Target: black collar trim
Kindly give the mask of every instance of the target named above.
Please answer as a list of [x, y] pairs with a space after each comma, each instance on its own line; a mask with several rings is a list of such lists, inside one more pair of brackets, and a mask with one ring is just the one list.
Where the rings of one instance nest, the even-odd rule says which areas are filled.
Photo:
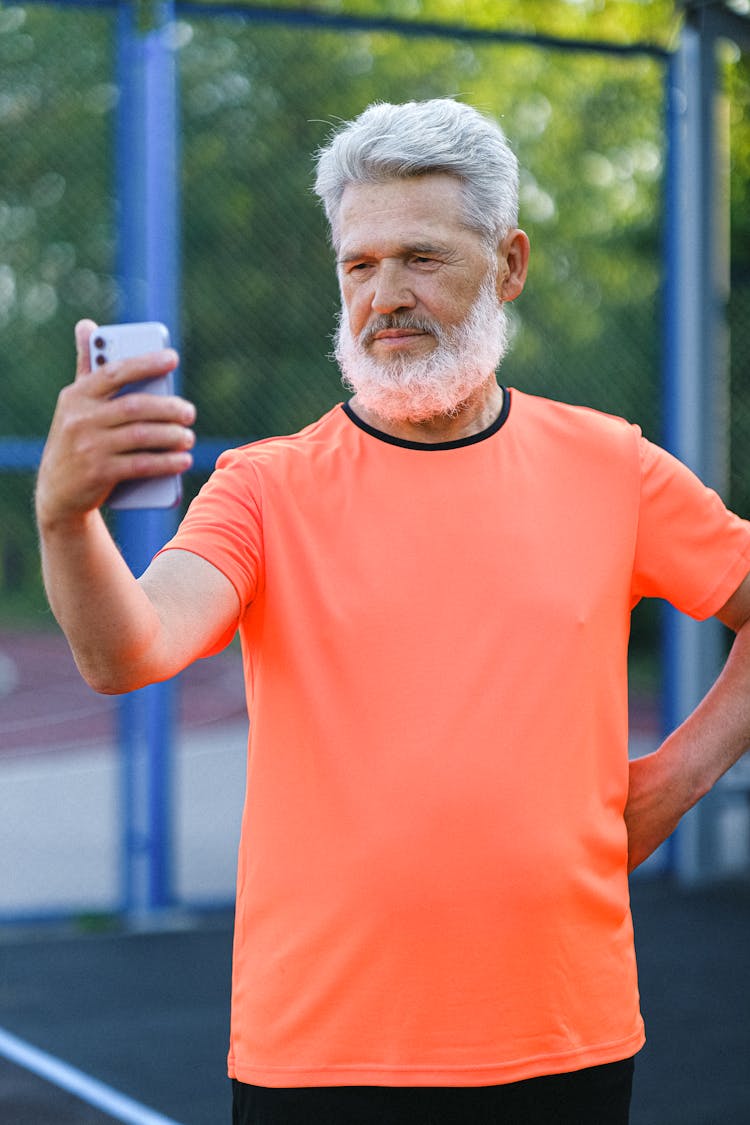
[[422, 451], [442, 451], [455, 449], [476, 444], [487, 439], [495, 434], [505, 423], [509, 415], [511, 404], [511, 391], [503, 386], [503, 405], [500, 413], [493, 423], [482, 431], [464, 438], [439, 443], [422, 442], [402, 439], [386, 433], [371, 426], [360, 418], [355, 412], [348, 401], [342, 404], [342, 409], [350, 420], [359, 428], [371, 436], [386, 443], [404, 448]]

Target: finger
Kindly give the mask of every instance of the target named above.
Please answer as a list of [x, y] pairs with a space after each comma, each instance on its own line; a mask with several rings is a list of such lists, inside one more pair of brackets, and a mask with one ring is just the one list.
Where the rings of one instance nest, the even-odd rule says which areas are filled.
[[102, 404], [102, 411], [108, 425], [115, 427], [135, 422], [171, 422], [190, 427], [194, 423], [196, 416], [195, 406], [187, 400], [178, 396], [134, 392], [113, 397], [106, 403]]
[[124, 454], [117, 458], [117, 472], [112, 476], [115, 483], [126, 480], [166, 476], [181, 474], [191, 468], [193, 461], [192, 454], [187, 450], [165, 452], [154, 452], [142, 451], [135, 453]]
[[76, 367], [76, 378], [89, 374], [91, 370], [89, 348], [90, 337], [97, 327], [96, 323], [88, 318], [78, 322], [75, 327], [75, 335], [77, 362]]
[[112, 395], [129, 384], [166, 375], [178, 366], [179, 357], [175, 349], [168, 348], [114, 361], [97, 369], [95, 373], [99, 378], [97, 385], [98, 391], [105, 395]]
[[139, 422], [118, 427], [110, 432], [108, 443], [110, 450], [117, 455], [145, 452], [171, 453], [190, 450], [195, 445], [195, 433], [187, 427], [174, 423]]

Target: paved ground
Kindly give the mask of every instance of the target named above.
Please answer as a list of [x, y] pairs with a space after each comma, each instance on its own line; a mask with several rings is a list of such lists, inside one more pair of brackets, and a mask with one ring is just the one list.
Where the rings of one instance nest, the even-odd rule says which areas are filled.
[[[120, 766], [116, 735], [117, 700], [95, 694], [82, 681], [60, 633], [0, 633], [0, 857], [0, 921], [21, 915], [40, 916], [53, 912], [104, 913], [117, 909], [120, 895], [121, 835]], [[174, 835], [173, 868], [174, 892], [181, 901], [231, 902], [233, 896], [236, 846], [243, 793], [247, 726], [239, 650], [235, 645], [215, 658], [195, 664], [179, 678], [179, 705], [171, 788]]]
[[[5, 1029], [142, 1103], [186, 1125], [220, 1125], [228, 1120], [228, 1083], [225, 1077], [231, 937], [231, 916], [224, 915], [184, 930], [147, 934], [80, 936], [67, 933], [24, 935], [0, 943], [0, 1007]], [[0, 1120], [5, 1125], [104, 1125], [112, 1119], [14, 1067], [0, 1068]], [[68, 1117], [57, 1117], [63, 1105]]]
[[[21, 756], [35, 756], [46, 751], [56, 753], [82, 745], [114, 743], [117, 699], [96, 694], [83, 683], [61, 632], [51, 629], [34, 631], [0, 630], [0, 763]], [[183, 730], [196, 730], [215, 722], [227, 722], [244, 717], [244, 698], [238, 648], [234, 645], [210, 660], [197, 662], [181, 676], [179, 723]]]
[[[221, 915], [170, 933], [87, 935], [64, 933], [5, 936], [0, 945], [0, 1004], [6, 1029], [89, 1073], [183, 1125], [229, 1125], [228, 1085], [223, 1076], [227, 1033], [231, 916]], [[650, 1041], [638, 1061], [632, 1125], [748, 1125], [750, 1117], [750, 959], [746, 954], [750, 929], [750, 883], [732, 882], [710, 890], [684, 892], [652, 880], [635, 881], [633, 895], [640, 964], [642, 1001]], [[14, 1067], [0, 1064], [0, 1121], [8, 1125], [111, 1125], [111, 1119]]]

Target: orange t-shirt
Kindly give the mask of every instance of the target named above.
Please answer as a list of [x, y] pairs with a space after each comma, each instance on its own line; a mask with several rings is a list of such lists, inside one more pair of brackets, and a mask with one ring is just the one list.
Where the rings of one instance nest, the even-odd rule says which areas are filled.
[[491, 1085], [623, 1059], [643, 1045], [626, 869], [627, 843], [623, 814], [628, 788], [626, 659], [631, 606], [643, 595], [664, 597], [698, 618], [718, 610], [750, 569], [750, 528], [681, 465], [621, 420], [512, 391], [499, 422], [470, 440], [435, 445], [401, 442], [377, 433], [339, 406], [295, 436], [266, 440], [226, 453], [169, 545], [202, 555], [232, 580], [244, 608], [239, 620], [250, 716], [247, 792], [240, 846], [229, 1067], [231, 1076], [256, 1085]]

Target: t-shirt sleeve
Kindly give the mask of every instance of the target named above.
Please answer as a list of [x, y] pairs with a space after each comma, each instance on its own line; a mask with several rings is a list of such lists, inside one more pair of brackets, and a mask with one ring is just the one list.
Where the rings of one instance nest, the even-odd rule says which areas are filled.
[[182, 549], [202, 557], [222, 572], [234, 586], [243, 610], [253, 601], [263, 579], [263, 546], [262, 509], [258, 477], [247, 452], [239, 449], [226, 452], [218, 459], [215, 471], [190, 505], [176, 533], [162, 550]]
[[702, 620], [716, 613], [735, 591], [750, 570], [750, 523], [729, 511], [717, 493], [708, 487], [674, 456], [640, 437], [641, 493], [633, 579], [633, 603], [646, 596], [664, 598], [691, 617]]

